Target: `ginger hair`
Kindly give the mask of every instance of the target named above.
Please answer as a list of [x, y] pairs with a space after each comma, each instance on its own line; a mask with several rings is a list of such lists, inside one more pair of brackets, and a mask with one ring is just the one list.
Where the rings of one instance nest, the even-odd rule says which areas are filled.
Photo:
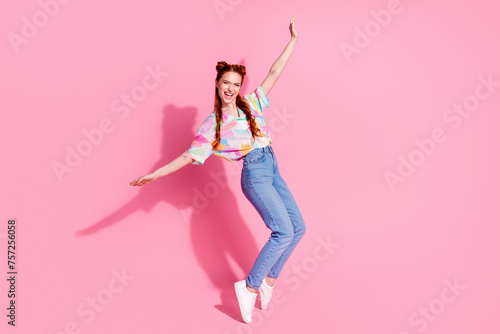
[[[261, 137], [266, 136], [260, 130], [258, 126], [247, 102], [238, 94], [236, 98], [236, 102], [237, 108], [241, 109], [246, 116], [252, 135], [252, 139], [255, 140], [255, 136]], [[221, 99], [218, 93], [218, 88], [215, 86], [215, 94], [214, 107], [216, 118], [216, 132], [215, 141], [212, 142], [212, 146], [214, 150], [219, 146], [221, 138], [220, 137], [220, 131], [222, 124], [222, 110], [221, 108], [222, 104]], [[224, 61], [219, 61], [216, 66], [217, 74], [216, 81], [219, 81], [224, 73], [231, 71], [240, 74], [242, 79], [241, 85], [243, 85], [244, 78], [246, 73], [246, 69], [243, 65], [233, 64], [229, 64]]]

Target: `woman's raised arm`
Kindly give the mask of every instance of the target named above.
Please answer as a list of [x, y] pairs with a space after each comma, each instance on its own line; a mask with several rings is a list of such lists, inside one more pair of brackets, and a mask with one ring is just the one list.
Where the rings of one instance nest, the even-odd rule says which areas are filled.
[[291, 55], [294, 49], [296, 43], [298, 39], [298, 35], [295, 29], [294, 25], [294, 21], [297, 15], [294, 15], [291, 19], [290, 23], [289, 28], [291, 34], [291, 38], [284, 50], [278, 58], [273, 64], [267, 76], [262, 83], [261, 86], [264, 93], [267, 96], [270, 91], [281, 74]]

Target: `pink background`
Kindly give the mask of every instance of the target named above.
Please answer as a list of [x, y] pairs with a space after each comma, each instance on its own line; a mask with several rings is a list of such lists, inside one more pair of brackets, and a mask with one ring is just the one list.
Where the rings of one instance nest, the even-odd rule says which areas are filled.
[[[307, 332], [391, 334], [438, 333], [499, 333], [500, 296], [498, 261], [499, 250], [499, 130], [500, 86], [482, 87], [480, 77], [500, 82], [498, 5], [492, 1], [334, 1], [70, 1], [55, 8], [54, 1], [42, 0], [50, 17], [36, 0], [1, 2], [1, 164], [2, 186], [0, 239], [2, 332], [13, 333], [302, 333]], [[213, 155], [203, 166], [190, 165], [144, 188], [131, 187], [128, 182], [171, 161], [188, 148], [199, 125], [212, 110], [216, 61], [245, 64], [248, 74], [243, 89], [244, 94], [258, 87], [289, 40], [288, 22], [294, 13], [299, 39], [290, 61], [269, 96], [271, 107], [266, 110], [281, 171], [301, 208], [308, 230], [276, 283], [276, 297], [268, 310], [254, 310], [254, 324], [242, 324], [232, 284], [244, 278], [270, 233], [240, 189], [240, 164], [232, 164]], [[8, 218], [17, 219], [17, 328], [7, 326], [6, 236]], [[65, 164], [69, 148], [86, 154], [59, 178], [52, 164]], [[397, 172], [402, 159], [413, 161], [413, 169], [391, 187], [385, 174]], [[447, 110], [465, 102], [472, 106], [468, 118]], [[167, 74], [146, 82], [150, 90], [141, 88], [150, 68]], [[357, 43], [357, 53], [346, 56], [340, 47]], [[136, 104], [128, 108], [120, 98], [134, 93]], [[10, 38], [26, 35], [25, 42], [13, 47]], [[442, 141], [431, 144], [433, 131], [441, 131]], [[428, 154], [424, 154], [415, 141], [427, 142]], [[35, 20], [40, 27], [30, 31], [25, 25]], [[366, 27], [369, 39], [357, 36]], [[83, 132], [94, 134], [92, 145]], [[100, 124], [107, 133], [97, 134]]]

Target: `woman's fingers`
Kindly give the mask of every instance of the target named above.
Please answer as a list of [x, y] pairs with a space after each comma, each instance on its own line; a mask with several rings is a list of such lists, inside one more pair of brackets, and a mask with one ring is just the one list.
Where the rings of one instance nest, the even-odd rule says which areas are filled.
[[294, 15], [291, 19], [290, 24], [290, 32], [292, 36], [293, 37], [297, 37], [297, 33], [294, 26], [294, 21], [297, 16], [298, 15]]
[[146, 185], [154, 181], [155, 179], [154, 175], [153, 174], [150, 174], [143, 176], [136, 179], [130, 182], [130, 185], [133, 186], [141, 186]]
[[132, 186], [136, 186], [141, 185], [142, 180], [142, 176], [141, 178], [136, 179], [130, 182], [131, 187]]
[[140, 177], [142, 178], [136, 179], [130, 182], [130, 185], [133, 186], [141, 186], [146, 185], [152, 182], [153, 180], [149, 178], [144, 177]]

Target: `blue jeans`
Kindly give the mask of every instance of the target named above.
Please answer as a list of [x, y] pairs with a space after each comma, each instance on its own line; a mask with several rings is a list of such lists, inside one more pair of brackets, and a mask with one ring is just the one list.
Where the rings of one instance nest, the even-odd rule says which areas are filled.
[[247, 285], [257, 290], [266, 276], [276, 279], [281, 271], [285, 263], [298, 243], [305, 233], [305, 223], [297, 205], [288, 187], [279, 172], [278, 163], [274, 152], [271, 146], [251, 150], [244, 158], [241, 176], [241, 185], [243, 193], [256, 209], [267, 226], [271, 231], [271, 236], [260, 252], [246, 280]]

